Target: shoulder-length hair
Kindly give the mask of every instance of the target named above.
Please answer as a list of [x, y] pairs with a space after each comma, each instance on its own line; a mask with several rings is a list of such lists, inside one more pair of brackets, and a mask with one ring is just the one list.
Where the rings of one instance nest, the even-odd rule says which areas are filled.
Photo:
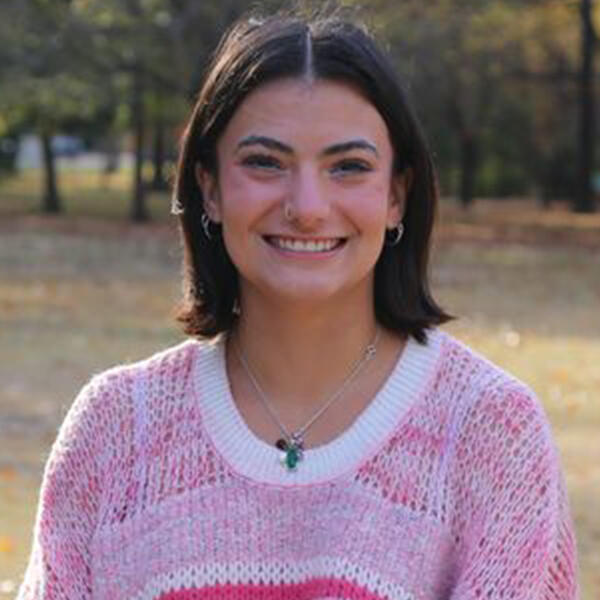
[[406, 98], [399, 80], [389, 59], [363, 25], [335, 15], [323, 16], [278, 15], [261, 18], [249, 15], [235, 23], [223, 37], [204, 76], [195, 107], [183, 135], [173, 200], [173, 210], [179, 217], [184, 246], [184, 297], [176, 315], [188, 335], [211, 338], [232, 328], [238, 316], [239, 296], [238, 274], [228, 254], [218, 229], [212, 223], [212, 240], [206, 236], [202, 227], [204, 199], [194, 173], [197, 163], [216, 177], [218, 170], [216, 147], [218, 140], [241, 102], [254, 90], [265, 83], [281, 78], [302, 77], [346, 83], [358, 90], [375, 106], [387, 125], [394, 152], [394, 174], [400, 174], [411, 168], [412, 184], [407, 196], [403, 221], [405, 233], [398, 245], [384, 245], [375, 267], [374, 307], [376, 318], [381, 325], [402, 335], [410, 335], [423, 344], [426, 339], [426, 329], [451, 319], [436, 303], [429, 290], [428, 271], [430, 241], [438, 197], [438, 193], [432, 159], [417, 119]]

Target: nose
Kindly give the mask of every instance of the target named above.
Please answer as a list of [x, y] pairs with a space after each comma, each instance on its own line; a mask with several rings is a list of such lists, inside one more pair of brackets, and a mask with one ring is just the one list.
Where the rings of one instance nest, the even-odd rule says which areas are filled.
[[307, 166], [298, 170], [291, 179], [291, 184], [284, 208], [286, 219], [293, 222], [295, 226], [302, 230], [312, 230], [328, 217], [330, 210], [330, 205], [324, 182], [320, 179], [318, 170]]

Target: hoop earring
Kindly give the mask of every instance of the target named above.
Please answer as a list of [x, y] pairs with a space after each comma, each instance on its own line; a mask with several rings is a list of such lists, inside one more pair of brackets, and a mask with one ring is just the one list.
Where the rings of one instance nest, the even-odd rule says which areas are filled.
[[203, 213], [201, 217], [201, 225], [203, 229], [205, 235], [207, 239], [212, 241], [213, 238], [210, 232], [209, 226], [210, 226], [211, 221], [209, 217], [206, 213]]
[[403, 237], [404, 230], [404, 226], [401, 222], [394, 228], [386, 230], [386, 236], [385, 245], [392, 247], [397, 245]]

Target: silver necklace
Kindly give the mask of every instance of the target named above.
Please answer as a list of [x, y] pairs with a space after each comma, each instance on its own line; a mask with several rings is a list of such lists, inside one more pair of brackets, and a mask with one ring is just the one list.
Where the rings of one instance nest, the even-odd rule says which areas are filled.
[[264, 392], [253, 373], [239, 344], [235, 340], [233, 344], [238, 358], [264, 406], [284, 436], [276, 441], [275, 446], [282, 451], [280, 461], [283, 467], [290, 471], [296, 470], [299, 462], [303, 459], [304, 449], [304, 434], [316, 421], [344, 392], [364, 367], [376, 354], [377, 345], [380, 335], [380, 329], [377, 328], [374, 338], [367, 346], [364, 352], [340, 386], [327, 400], [324, 404], [300, 429], [290, 433], [278, 417]]

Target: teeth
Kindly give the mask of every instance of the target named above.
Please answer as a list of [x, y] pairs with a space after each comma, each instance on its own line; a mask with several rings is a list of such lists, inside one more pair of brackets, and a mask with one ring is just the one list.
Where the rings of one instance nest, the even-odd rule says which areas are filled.
[[273, 237], [271, 239], [274, 244], [275, 245], [280, 248], [297, 252], [320, 252], [329, 251], [338, 245], [339, 241], [338, 239], [326, 240], [302, 240], [286, 238]]

